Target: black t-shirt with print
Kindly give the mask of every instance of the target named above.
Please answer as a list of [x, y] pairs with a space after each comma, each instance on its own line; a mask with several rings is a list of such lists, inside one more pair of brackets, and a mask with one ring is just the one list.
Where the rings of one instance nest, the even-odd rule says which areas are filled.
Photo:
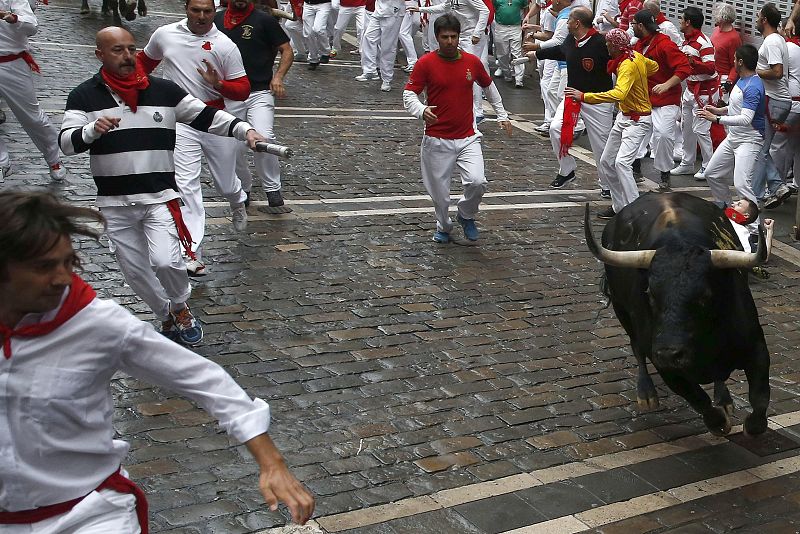
[[229, 37], [239, 48], [252, 91], [268, 90], [273, 74], [273, 66], [279, 46], [290, 41], [288, 37], [276, 19], [271, 15], [259, 10], [255, 9], [242, 24], [230, 30], [224, 29], [224, 10], [217, 13], [215, 19], [215, 23], [219, 30]]

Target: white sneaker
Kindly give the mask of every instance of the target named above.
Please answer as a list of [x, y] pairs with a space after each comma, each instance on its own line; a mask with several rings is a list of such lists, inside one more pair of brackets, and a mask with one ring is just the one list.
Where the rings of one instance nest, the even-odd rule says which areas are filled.
[[500, 68], [499, 68], [495, 70], [494, 75], [495, 77], [499, 77], [503, 75], [502, 69]]
[[246, 208], [243, 203], [238, 204], [231, 204], [232, 216], [232, 223], [236, 231], [240, 233], [244, 232], [247, 228], [247, 224], [248, 220], [247, 215]]
[[535, 128], [535, 131], [542, 133], [547, 133], [549, 132], [550, 124], [545, 122], [546, 123], [543, 123], [539, 126]]
[[197, 260], [190, 259], [186, 259], [185, 263], [187, 272], [191, 276], [204, 276], [207, 274], [205, 265], [201, 261]]
[[705, 173], [705, 168], [703, 165], [700, 170], [696, 173], [694, 175], [695, 180], [701, 181], [705, 181], [706, 180]]
[[361, 75], [355, 76], [354, 80], [362, 82], [376, 80], [378, 77], [377, 73], [372, 72], [374, 73], [362, 73]]
[[64, 181], [67, 174], [66, 170], [60, 161], [50, 166], [50, 170], [49, 173], [52, 181], [60, 183]]
[[677, 175], [690, 175], [694, 174], [694, 166], [681, 164], [676, 167], [670, 170], [670, 174], [674, 176]]
[[4, 183], [5, 177], [9, 176], [13, 173], [12, 168], [10, 164], [9, 165], [2, 167], [0, 167], [0, 183]]
[[515, 84], [515, 88], [523, 88], [524, 86], [523, 82], [521, 81], [516, 81]]
[[380, 91], [387, 92], [391, 91], [391, 86], [390, 82], [389, 82], [383, 81], [380, 88]]
[[361, 55], [360, 54], [360, 50], [356, 49], [352, 50], [349, 51], [350, 55], [357, 56]]

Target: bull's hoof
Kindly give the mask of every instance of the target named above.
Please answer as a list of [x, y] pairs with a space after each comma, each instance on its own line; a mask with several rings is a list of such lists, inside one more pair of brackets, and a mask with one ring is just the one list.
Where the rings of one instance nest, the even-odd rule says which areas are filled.
[[754, 436], [762, 434], [767, 430], [767, 420], [765, 416], [758, 417], [753, 414], [751, 414], [746, 417], [744, 424], [744, 433], [749, 436]]
[[90, 13], [90, 10], [88, 6], [82, 6], [80, 12], [80, 14], [85, 15]]
[[137, 16], [135, 11], [125, 12], [124, 18], [128, 21], [132, 21], [136, 19], [136, 15]]
[[146, 5], [141, 5], [141, 2], [137, 9], [139, 15], [142, 16], [147, 16], [147, 9]]
[[653, 396], [647, 398], [637, 397], [637, 403], [638, 407], [641, 412], [656, 410], [659, 408], [660, 404], [657, 396]]
[[731, 429], [731, 424], [727, 414], [722, 408], [712, 407], [703, 416], [703, 420], [709, 431], [716, 436], [723, 436], [729, 434]]

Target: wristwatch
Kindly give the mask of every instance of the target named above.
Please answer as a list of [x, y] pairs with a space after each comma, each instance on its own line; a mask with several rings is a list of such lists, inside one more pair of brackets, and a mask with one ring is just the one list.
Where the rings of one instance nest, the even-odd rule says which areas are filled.
[[721, 119], [721, 117], [719, 116], [717, 116], [716, 119], [715, 118], [717, 124], [719, 124]]

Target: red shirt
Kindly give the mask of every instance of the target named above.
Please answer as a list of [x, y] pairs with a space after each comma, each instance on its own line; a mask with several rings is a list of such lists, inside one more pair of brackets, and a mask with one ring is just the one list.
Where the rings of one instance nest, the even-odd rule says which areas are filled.
[[367, 3], [366, 0], [341, 0], [341, 4], [339, 4], [343, 7], [359, 7], [366, 6]]
[[464, 139], [475, 134], [473, 127], [473, 84], [477, 83], [482, 87], [488, 87], [493, 81], [478, 57], [460, 50], [461, 57], [454, 60], [446, 60], [437, 53], [429, 53], [422, 56], [416, 63], [405, 88], [418, 94], [426, 90], [428, 106], [437, 106], [433, 111], [439, 118], [434, 125], [426, 125], [425, 135], [446, 139]]
[[634, 50], [641, 53], [646, 57], [658, 63], [659, 69], [656, 73], [648, 77], [648, 83], [652, 107], [659, 107], [669, 105], [680, 105], [683, 90], [680, 84], [675, 85], [665, 93], [657, 95], [652, 92], [654, 86], [664, 83], [676, 74], [683, 81], [692, 73], [686, 56], [667, 35], [657, 32], [646, 38], [639, 39], [634, 46]]
[[717, 73], [721, 76], [727, 76], [729, 80], [734, 81], [737, 79], [737, 75], [734, 64], [734, 60], [735, 50], [743, 43], [739, 32], [734, 29], [727, 32], [721, 32], [719, 27], [715, 27], [711, 36], [711, 41], [714, 47], [714, 54], [715, 66]]

